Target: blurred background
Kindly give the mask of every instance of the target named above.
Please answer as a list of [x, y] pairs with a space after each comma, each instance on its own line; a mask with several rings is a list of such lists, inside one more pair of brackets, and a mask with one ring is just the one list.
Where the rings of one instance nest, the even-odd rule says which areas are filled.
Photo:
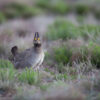
[[[32, 45], [33, 36], [34, 32], [40, 32], [41, 35], [43, 40], [49, 40], [47, 39], [53, 36], [46, 37], [46, 33], [48, 32], [52, 34], [53, 34], [58, 30], [54, 25], [55, 29], [54, 30], [49, 27], [48, 29], [48, 27], [51, 23], [53, 27], [53, 23], [58, 19], [58, 24], [60, 24], [60, 22], [59, 21], [63, 19], [64, 20], [73, 24], [76, 26], [83, 25], [83, 24], [98, 25], [100, 24], [100, 7], [99, 5], [100, 1], [98, 0], [0, 0], [0, 56], [7, 54], [12, 46], [14, 45], [18, 45], [20, 49], [31, 47], [29, 46]], [[60, 27], [63, 27], [63, 32], [65, 35], [64, 30], [66, 31], [63, 26]], [[54, 35], [60, 35], [58, 34], [60, 33], [56, 34]], [[72, 33], [68, 33], [66, 34], [70, 34]], [[63, 24], [62, 20], [61, 23]], [[55, 37], [56, 38], [60, 36]], [[57, 27], [58, 28], [61, 26]], [[74, 34], [76, 34], [75, 32]], [[69, 28], [69, 25], [68, 26]], [[66, 39], [66, 36], [65, 37]]]

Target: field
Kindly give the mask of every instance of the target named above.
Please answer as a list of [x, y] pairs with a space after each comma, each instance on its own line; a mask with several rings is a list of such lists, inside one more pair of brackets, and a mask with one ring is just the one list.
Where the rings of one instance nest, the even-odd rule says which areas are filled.
[[[90, 2], [89, 0], [84, 0], [84, 2], [80, 0], [72, 1], [74, 0], [31, 0], [27, 1], [27, 0], [15, 1], [15, 3], [11, 0], [7, 3], [2, 1], [0, 4], [0, 100], [100, 100], [100, 74], [99, 76], [100, 70], [100, 6], [99, 8], [100, 0], [95, 0]], [[31, 68], [19, 69], [15, 69], [14, 66], [10, 60], [12, 59], [11, 48], [16, 44], [19, 48], [20, 52], [28, 48], [32, 47], [33, 43], [34, 33], [38, 31], [39, 32], [42, 40], [43, 48], [45, 53], [45, 57], [44, 61], [39, 70], [35, 71], [35, 70]]]

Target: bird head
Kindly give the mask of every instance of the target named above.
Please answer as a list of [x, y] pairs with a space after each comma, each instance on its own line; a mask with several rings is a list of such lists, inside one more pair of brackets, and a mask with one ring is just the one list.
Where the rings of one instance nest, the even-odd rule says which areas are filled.
[[35, 32], [34, 39], [33, 44], [34, 42], [34, 47], [41, 47], [41, 42], [40, 37], [38, 32]]

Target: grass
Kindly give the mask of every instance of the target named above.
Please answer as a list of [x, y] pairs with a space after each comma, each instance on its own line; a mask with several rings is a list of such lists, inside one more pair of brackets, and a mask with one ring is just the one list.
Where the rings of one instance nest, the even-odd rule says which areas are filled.
[[[14, 100], [20, 99], [27, 100], [31, 98], [31, 99], [36, 97], [36, 95], [35, 93], [39, 94], [39, 98], [38, 99], [41, 100], [40, 98], [46, 98], [49, 96], [45, 93], [50, 93], [50, 91], [52, 91], [51, 94], [54, 90], [55, 91], [58, 93], [56, 89], [58, 89], [60, 88], [60, 91], [66, 89], [64, 88], [68, 88], [68, 84], [70, 84], [66, 82], [72, 82], [76, 80], [79, 81], [76, 79], [80, 79], [82, 78], [89, 73], [90, 73], [93, 68], [92, 64], [88, 62], [86, 64], [85, 62], [81, 63], [76, 63], [74, 67], [70, 67], [69, 65], [60, 64], [60, 62], [64, 62], [62, 61], [66, 59], [62, 59], [64, 58], [60, 59], [59, 64], [57, 63], [59, 65], [58, 70], [58, 73], [51, 74], [53, 75], [53, 81], [51, 82], [46, 82], [45, 84], [44, 79], [44, 78], [38, 75], [41, 75], [41, 72], [34, 71], [33, 69], [27, 69], [19, 71], [15, 69], [14, 68], [11, 62], [5, 60], [1, 60], [0, 63], [0, 91], [8, 91], [8, 89], [15, 91], [16, 95], [14, 94], [13, 96]], [[62, 56], [66, 56], [66, 52], [66, 48], [61, 48], [59, 52], [59, 49], [55, 49], [56, 55], [60, 55], [59, 56], [58, 58]], [[89, 90], [85, 88], [85, 85], [81, 86], [86, 89], [87, 92]], [[45, 97], [44, 95], [40, 95], [42, 91], [42, 93], [43, 93], [47, 96]], [[95, 85], [95, 89], [98, 85], [98, 84], [93, 84]], [[47, 70], [47, 74], [48, 73], [51, 71]], [[68, 53], [68, 55], [67, 55], [68, 57], [70, 49], [67, 53]], [[74, 95], [72, 93], [72, 97], [73, 96], [74, 99]], [[62, 55], [59, 53], [64, 53]], [[91, 46], [90, 44], [89, 49]], [[97, 49], [96, 47], [95, 51]], [[66, 63], [65, 61], [64, 63]], [[30, 86], [30, 90], [29, 88]], [[40, 90], [41, 92], [39, 92]], [[45, 80], [46, 81], [46, 78]], [[79, 86], [80, 88], [80, 85]], [[34, 87], [36, 88], [33, 88]], [[39, 88], [39, 91], [38, 90]], [[76, 92], [76, 89], [75, 90]], [[67, 94], [67, 91], [66, 92]], [[63, 96], [64, 98], [64, 95]]]
[[99, 24], [98, 26], [90, 25], [88, 25], [84, 26], [84, 25], [80, 27], [80, 32], [82, 36], [85, 40], [90, 40], [88, 39], [94, 40], [92, 39], [96, 40], [94, 39], [99, 36], [100, 28]]
[[89, 5], [83, 4], [77, 4], [75, 8], [75, 12], [79, 15], [85, 15], [89, 12], [90, 8]]
[[27, 5], [25, 4], [13, 3], [6, 5], [0, 13], [0, 23], [2, 23], [6, 20], [14, 18], [29, 18], [36, 15], [41, 14], [44, 12], [45, 13], [50, 12], [48, 13], [53, 13], [54, 16], [54, 14], [58, 15], [56, 14], [64, 15], [69, 13], [70, 12], [75, 12], [79, 15], [82, 16], [90, 13], [91, 11], [99, 21], [100, 17], [99, 8], [98, 6], [94, 8], [94, 7], [91, 3], [89, 6], [87, 2], [87, 5], [85, 2], [85, 4], [80, 2], [80, 3], [71, 4], [67, 2], [64, 0], [47, 0], [49, 1], [41, 0], [36, 0], [36, 3], [32, 6]]
[[52, 50], [52, 52], [48, 54], [48, 52], [45, 56], [45, 61], [46, 65], [53, 66], [53, 67], [57, 67], [57, 70], [60, 72], [64, 72], [65, 68], [64, 64], [65, 65], [68, 65], [66, 64], [70, 63], [70, 59], [72, 55], [72, 50], [71, 49], [66, 47], [63, 45], [59, 47], [57, 47], [55, 46]]
[[54, 40], [61, 39], [65, 40], [68, 39], [75, 38], [79, 35], [79, 31], [77, 27], [78, 26], [76, 26], [69, 22], [65, 20], [61, 19], [57, 19], [53, 24], [48, 27], [48, 30], [46, 35], [49, 40]]
[[8, 82], [18, 83], [16, 82], [23, 83], [30, 84], [30, 85], [38, 83], [39, 79], [38, 78], [38, 72], [33, 71], [33, 69], [27, 69], [21, 72], [21, 73], [15, 69], [13, 65], [10, 61], [6, 60], [2, 60], [4, 59], [0, 60], [0, 79], [1, 83], [4, 82], [2, 83], [6, 82], [10, 83]]
[[94, 14], [97, 19], [100, 20], [100, 9], [98, 10], [96, 10]]
[[[83, 2], [79, 1], [81, 2], [76, 2], [72, 4], [64, 0], [47, 0], [49, 1], [41, 0], [37, 0], [37, 1], [36, 5], [45, 11], [46, 9], [48, 13], [49, 12], [50, 14], [50, 12], [54, 14], [62, 14], [60, 15], [68, 14], [70, 12], [74, 12], [79, 15], [83, 16], [84, 14], [84, 16], [93, 11], [94, 9], [94, 6], [93, 6], [95, 3], [98, 9], [99, 7], [96, 3], [96, 0], [93, 4], [92, 2], [90, 3], [89, 3], [85, 1], [86, 2]], [[97, 9], [95, 9], [96, 10], [92, 13], [95, 14], [96, 18], [99, 19], [99, 10]]]
[[13, 68], [13, 64], [8, 60], [6, 60], [0, 59], [0, 68], [10, 68], [8, 67]]
[[96, 64], [97, 68], [100, 68], [100, 60], [99, 62], [100, 56], [99, 57], [100, 53], [100, 46], [96, 44], [92, 43], [90, 44], [91, 54], [91, 61], [95, 66]]
[[70, 58], [72, 54], [71, 50], [68, 50], [70, 49], [63, 47], [58, 48], [54, 49], [54, 58], [57, 63], [59, 62], [60, 63], [67, 64], [68, 63]]
[[6, 19], [3, 13], [1, 11], [0, 14], [0, 24], [4, 22], [5, 22]]
[[42, 7], [40, 8], [46, 9], [54, 13], [59, 14], [65, 14], [69, 11], [69, 7], [68, 7], [67, 3], [66, 3], [62, 0], [47, 0], [49, 1], [42, 0], [38, 0], [37, 2], [37, 6]]
[[7, 19], [18, 18], [20, 17], [25, 18], [29, 18], [38, 14], [39, 13], [41, 13], [41, 10], [38, 8], [26, 5], [17, 3], [13, 3], [9, 5], [8, 5], [4, 8], [3, 12], [2, 12]]
[[[85, 25], [77, 26], [67, 21], [62, 19], [59, 19], [49, 26], [47, 31], [46, 36], [51, 44], [52, 44], [51, 49], [50, 46], [45, 58], [44, 63], [46, 63], [46, 67], [44, 71], [45, 73], [35, 71], [32, 68], [28, 69], [20, 70], [16, 70], [11, 62], [7, 60], [1, 59], [0, 62], [0, 96], [2, 91], [8, 91], [9, 87], [12, 91], [14, 89], [17, 93], [13, 95], [14, 99], [15, 100], [21, 99], [26, 100], [33, 99], [42, 100], [40, 99], [47, 100], [58, 100], [60, 94], [61, 99], [67, 99], [72, 98], [72, 99], [76, 98], [76, 100], [83, 100], [85, 99], [82, 99], [86, 97], [90, 99], [97, 98], [95, 99], [100, 98], [100, 94], [98, 94], [98, 92], [100, 87], [99, 85], [100, 81], [99, 70], [96, 68], [100, 68], [100, 60], [99, 62], [100, 56], [100, 45], [97, 39], [99, 39], [100, 37], [99, 32], [100, 34], [100, 26]], [[80, 46], [75, 48], [75, 45], [71, 47], [71, 42], [68, 41], [71, 40], [78, 40], [76, 39], [80, 39], [84, 42], [83, 46]], [[58, 45], [55, 45], [52, 43], [60, 41], [62, 43], [58, 43]], [[1, 47], [0, 52], [2, 52], [1, 55], [5, 49]], [[85, 80], [87, 83], [82, 82]], [[17, 8], [24, 9], [19, 7], [14, 8]], [[76, 58], [72, 60], [71, 58], [75, 58], [74, 57]], [[20, 92], [21, 90], [22, 94]]]
[[57, 19], [53, 24], [49, 25], [46, 35], [46, 38], [48, 38], [48, 40], [56, 40], [60, 39], [65, 40], [72, 39], [76, 39], [80, 37], [82, 37], [85, 41], [88, 40], [93, 40], [91, 41], [95, 40], [95, 37], [96, 39], [99, 35], [100, 30], [100, 26], [98, 25], [99, 26], [91, 25], [85, 25], [77, 26], [69, 22], [64, 19]]
[[18, 79], [20, 81], [24, 83], [31, 84], [29, 85], [36, 84], [37, 84], [39, 80], [38, 77], [39, 79], [38, 74], [38, 72], [36, 72], [31, 68], [32, 69], [27, 69], [19, 74]]

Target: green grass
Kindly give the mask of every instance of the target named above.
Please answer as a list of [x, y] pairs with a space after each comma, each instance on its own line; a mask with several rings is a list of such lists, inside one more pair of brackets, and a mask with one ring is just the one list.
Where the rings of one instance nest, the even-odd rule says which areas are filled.
[[70, 58], [72, 54], [72, 51], [65, 47], [61, 47], [59, 48], [55, 48], [54, 51], [54, 60], [58, 63], [59, 62], [60, 63], [67, 64], [68, 63]]
[[98, 9], [98, 7], [99, 7], [96, 2], [92, 3], [94, 2], [90, 3], [86, 2], [88, 1], [83, 2], [79, 1], [81, 2], [76, 2], [72, 4], [64, 0], [46, 0], [48, 1], [44, 0], [37, 0], [36, 5], [45, 11], [46, 9], [48, 13], [49, 12], [50, 12], [54, 14], [62, 14], [60, 15], [67, 14], [69, 12], [75, 12], [79, 15], [83, 16], [84, 14], [84, 16], [88, 14], [90, 12], [94, 13], [95, 14], [97, 19], [100, 19], [99, 17], [100, 13], [99, 15], [99, 10], [97, 9], [95, 9], [95, 13], [93, 12], [95, 3]]
[[0, 68], [13, 68], [13, 64], [8, 60], [6, 60], [0, 59]]
[[100, 57], [100, 46], [97, 44], [91, 43], [89, 46], [89, 48], [91, 52], [91, 62], [95, 65], [96, 65], [97, 68], [100, 68], [100, 59], [99, 61]]
[[53, 24], [48, 27], [48, 32], [47, 30], [46, 37], [50, 40], [52, 40], [63, 39], [63, 40], [75, 38], [79, 35], [79, 31], [77, 27], [78, 26], [76, 26], [73, 24], [65, 20], [61, 19], [57, 19]]
[[[45, 68], [45, 71], [48, 73], [43, 73], [35, 71], [32, 68], [28, 69], [29, 68], [22, 70], [16, 70], [11, 62], [7, 60], [0, 59], [0, 92], [6, 88], [10, 87], [15, 89], [24, 86], [25, 86], [23, 91], [27, 93], [24, 95], [19, 94], [21, 95], [17, 98], [16, 96], [16, 100], [19, 99], [24, 99], [28, 100], [29, 98], [33, 98], [34, 93], [40, 91], [39, 94], [45, 94], [45, 92], [48, 93], [48, 91], [50, 88], [51, 86], [51, 90], [55, 87], [59, 86], [65, 88], [67, 88], [67, 85], [71, 82], [72, 84], [74, 80], [76, 84], [78, 80], [80, 84], [81, 80], [82, 79], [83, 79], [92, 73], [92, 71], [98, 70], [95, 67], [100, 68], [100, 44], [98, 43], [97, 42], [97, 37], [99, 40], [100, 36], [100, 26], [86, 25], [87, 26], [82, 25], [80, 26], [76, 26], [73, 24], [65, 20], [59, 19], [51, 25], [49, 26], [48, 31], [46, 34], [47, 38], [50, 40], [57, 40], [62, 39], [61, 42], [63, 43], [59, 43], [56, 47], [56, 45], [53, 45], [54, 42], [58, 42], [56, 41], [50, 41], [52, 44], [51, 51], [47, 53], [44, 61], [44, 62], [48, 65], [44, 67], [48, 67], [49, 65], [49, 68]], [[70, 45], [71, 42], [68, 41], [71, 39], [75, 39], [79, 38], [80, 37], [83, 42], [84, 40], [84, 46], [80, 46], [79, 48], [75, 48], [71, 46]], [[99, 83], [96, 82], [98, 81], [100, 80], [95, 77], [94, 79], [92, 75], [88, 77], [92, 79], [92, 80], [96, 80], [97, 81], [93, 83], [92, 81], [92, 85], [95, 84], [95, 88], [94, 89], [94, 85], [92, 89], [90, 88], [89, 93], [85, 92], [88, 94], [92, 91], [94, 92], [97, 87], [99, 90]], [[30, 95], [29, 96], [25, 95], [29, 93], [26, 92], [31, 90], [29, 89], [32, 88], [33, 92], [36, 88], [36, 91]], [[71, 61], [71, 59], [74, 54], [76, 54], [76, 57], [73, 64]], [[0, 52], [2, 52], [3, 54], [4, 49], [1, 45]], [[79, 90], [80, 88], [84, 88], [80, 86], [79, 85]], [[88, 82], [88, 86], [90, 87], [90, 84]], [[19, 91], [16, 90], [18, 94]], [[88, 91], [88, 89], [85, 90]], [[99, 94], [98, 97], [99, 99]]]
[[100, 16], [99, 9], [96, 9], [100, 7], [95, 7], [95, 12], [92, 4], [89, 5], [85, 3], [86, 4], [82, 3], [79, 3], [71, 4], [64, 0], [46, 0], [48, 1], [44, 0], [36, 0], [36, 3], [32, 6], [30, 6], [26, 4], [13, 3], [6, 5], [0, 13], [0, 23], [1, 23], [8, 19], [17, 18], [21, 18], [19, 17], [25, 18], [29, 18], [38, 14], [42, 14], [44, 11], [44, 13], [49, 12], [49, 13], [58, 14], [62, 15], [67, 14], [70, 12], [76, 12], [77, 14], [82, 16], [88, 14], [90, 12], [92, 12], [98, 20], [99, 18], [100, 20]]
[[42, 0], [38, 0], [37, 2], [37, 6], [41, 7], [42, 8], [50, 11], [54, 13], [62, 14], [66, 14], [69, 10], [69, 5], [68, 7], [67, 3], [62, 0], [47, 0], [49, 1]]
[[4, 68], [0, 69], [0, 79], [2, 82], [10, 80], [8, 81], [12, 81], [15, 80], [16, 72], [13, 68], [9, 68], [3, 69]]
[[24, 83], [31, 84], [29, 85], [36, 84], [37, 84], [39, 80], [38, 77], [39, 79], [38, 72], [35, 72], [32, 68], [30, 69], [25, 69], [25, 71], [23, 71], [19, 74], [18, 79], [20, 81]]
[[81, 37], [86, 41], [87, 40], [91, 40], [95, 42], [96, 42], [96, 38], [99, 36], [100, 30], [100, 26], [98, 25], [99, 26], [92, 25], [88, 25], [84, 26], [84, 25], [80, 27], [79, 26]]
[[[9, 64], [9, 61], [8, 64], [5, 64], [5, 61], [4, 64], [1, 64], [1, 62], [0, 62], [0, 91], [2, 91], [0, 93], [2, 92], [6, 93], [6, 92], [10, 91], [10, 92], [16, 89], [17, 80], [16, 79], [17, 77], [16, 77], [17, 73], [16, 73], [16, 70], [12, 67], [12, 64]], [[3, 65], [2, 67], [1, 65]], [[4, 67], [4, 66], [6, 66]], [[7, 63], [7, 62], [6, 62]], [[9, 66], [8, 65], [9, 65]], [[11, 65], [11, 66], [10, 66]]]
[[48, 29], [46, 33], [46, 38], [49, 40], [55, 40], [62, 39], [63, 40], [76, 39], [80, 37], [81, 37], [86, 41], [87, 40], [91, 40], [95, 41], [96, 37], [98, 37], [100, 32], [100, 25], [96, 26], [97, 25], [85, 25], [77, 26], [63, 19], [57, 19], [53, 24], [49, 25]]
[[68, 78], [67, 74], [58, 74], [56, 75], [55, 76], [56, 80], [60, 80], [65, 81], [63, 80], [68, 80]]
[[38, 83], [39, 79], [38, 80], [39, 76], [38, 78], [38, 72], [37, 72], [32, 69], [26, 69], [22, 71], [21, 72], [21, 73], [15, 69], [13, 65], [10, 61], [6, 60], [2, 60], [1, 58], [0, 63], [0, 79], [1, 81], [12, 80], [16, 80], [17, 83], [17, 81], [21, 83], [26, 83], [32, 85], [30, 84], [34, 84]]
[[0, 24], [6, 21], [5, 15], [0, 11]]
[[97, 9], [94, 13], [94, 14], [96, 18], [96, 19], [100, 20], [100, 8], [98, 11]]
[[77, 4], [75, 8], [76, 13], [79, 15], [85, 15], [89, 12], [90, 8], [89, 5], [83, 4]]
[[22, 4], [14, 3], [13, 4], [7, 5], [4, 10], [3, 12], [6, 18], [9, 19], [22, 17], [23, 18], [29, 18], [36, 15], [42, 11], [38, 8], [26, 5]]
[[69, 60], [70, 62], [70, 58], [72, 55], [72, 50], [70, 50], [70, 49], [63, 46], [59, 46], [61, 47], [54, 47], [52, 51], [52, 54], [47, 54], [45, 59], [46, 59], [47, 64], [53, 65], [51, 64], [55, 65], [53, 63], [61, 64], [61, 63], [65, 65], [68, 64]]

